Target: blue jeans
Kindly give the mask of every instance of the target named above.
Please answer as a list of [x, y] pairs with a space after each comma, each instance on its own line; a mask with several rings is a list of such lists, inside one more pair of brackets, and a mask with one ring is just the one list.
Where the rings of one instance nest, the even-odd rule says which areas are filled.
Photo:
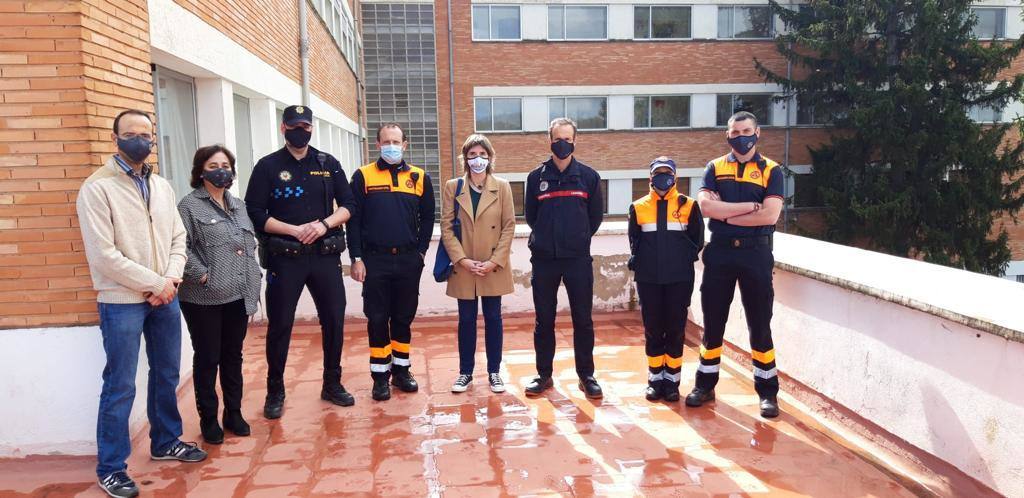
[[181, 318], [178, 300], [163, 306], [153, 307], [147, 303], [129, 304], [98, 303], [101, 330], [106, 358], [106, 365], [102, 373], [103, 384], [99, 405], [97, 428], [98, 457], [97, 474], [101, 478], [113, 472], [125, 470], [131, 447], [129, 420], [136, 390], [135, 384], [141, 336], [145, 336], [146, 352], [149, 364], [147, 411], [150, 428], [151, 450], [155, 454], [164, 451], [182, 435], [182, 423], [177, 405], [176, 390], [179, 380], [181, 341]]
[[[475, 356], [477, 336], [478, 299], [464, 300], [459, 298], [458, 303], [459, 318], [458, 327], [458, 345], [460, 360], [460, 374], [472, 375], [475, 364]], [[497, 373], [500, 367], [503, 335], [503, 326], [501, 312], [501, 296], [488, 296], [479, 298], [482, 304], [485, 326], [485, 342], [488, 373]]]

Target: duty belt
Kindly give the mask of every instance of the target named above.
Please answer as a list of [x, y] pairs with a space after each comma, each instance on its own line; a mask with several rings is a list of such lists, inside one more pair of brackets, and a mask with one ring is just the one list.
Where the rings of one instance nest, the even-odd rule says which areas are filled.
[[773, 237], [770, 235], [764, 235], [762, 236], [740, 237], [725, 237], [721, 236], [717, 237], [713, 236], [710, 243], [711, 246], [725, 247], [737, 249], [742, 248], [752, 248], [765, 246], [772, 247]]

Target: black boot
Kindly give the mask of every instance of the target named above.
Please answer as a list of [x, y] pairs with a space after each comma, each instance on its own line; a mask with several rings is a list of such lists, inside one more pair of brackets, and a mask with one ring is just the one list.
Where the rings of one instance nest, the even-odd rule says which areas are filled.
[[677, 402], [680, 400], [679, 383], [668, 380], [664, 380], [662, 383], [662, 399], [668, 402]]
[[767, 418], [776, 418], [779, 414], [779, 408], [777, 399], [775, 396], [771, 396], [760, 399], [760, 412], [762, 417]]
[[268, 378], [268, 390], [265, 402], [264, 415], [267, 419], [277, 419], [282, 416], [285, 393], [283, 379], [272, 379]]
[[647, 387], [645, 391], [645, 398], [649, 401], [656, 401], [662, 398], [662, 385], [663, 381], [659, 380], [649, 381]]
[[714, 389], [708, 390], [698, 387], [694, 387], [694, 389], [686, 396], [685, 401], [686, 406], [693, 407], [699, 407], [704, 403], [715, 399]]
[[410, 371], [410, 366], [392, 366], [392, 374], [391, 383], [400, 390], [407, 393], [418, 392], [418, 385]]
[[240, 411], [241, 410], [225, 410], [223, 417], [223, 427], [227, 430], [238, 436], [249, 436], [251, 433], [251, 429], [248, 423], [244, 419]]
[[224, 433], [215, 416], [205, 416], [200, 418], [200, 427], [203, 439], [206, 443], [213, 444], [222, 444], [224, 440]]
[[379, 401], [385, 401], [390, 399], [391, 395], [391, 391], [389, 385], [389, 376], [386, 374], [375, 374], [373, 378], [372, 399]]
[[586, 398], [591, 399], [601, 399], [603, 396], [603, 392], [599, 384], [593, 376], [589, 376], [580, 379], [578, 386], [581, 391], [584, 392]]
[[321, 392], [321, 399], [328, 401], [336, 405], [346, 407], [354, 405], [354, 397], [346, 390], [342, 384], [338, 383], [325, 383]]

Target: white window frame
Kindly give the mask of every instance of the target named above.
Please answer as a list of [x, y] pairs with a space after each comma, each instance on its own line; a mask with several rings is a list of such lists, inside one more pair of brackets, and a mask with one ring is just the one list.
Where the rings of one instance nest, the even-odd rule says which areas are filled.
[[1000, 33], [996, 36], [991, 38], [978, 38], [978, 40], [1002, 40], [1007, 38], [1007, 21], [1008, 9], [1003, 6], [973, 5], [969, 8], [973, 15], [977, 10], [986, 10], [1001, 11], [1002, 15], [1002, 24], [999, 28]]
[[[646, 98], [648, 101], [648, 106], [647, 121], [649, 126], [640, 127], [634, 122], [633, 128], [637, 130], [664, 130], [687, 129], [692, 128], [693, 116], [693, 96], [690, 94], [649, 94], [647, 95], [634, 95], [634, 120], [635, 118], [635, 111], [636, 99], [642, 99]], [[651, 99], [660, 97], [687, 97], [689, 100], [687, 121], [691, 124], [684, 126], [653, 126], [652, 121], [652, 116]]]
[[[562, 18], [563, 38], [552, 38], [550, 31], [550, 19], [545, 27], [546, 33], [546, 40], [553, 41], [564, 41], [569, 42], [578, 41], [587, 42], [606, 41], [610, 39], [610, 27], [609, 10], [608, 5], [592, 4], [547, 4], [547, 17], [550, 18], [550, 9], [553, 7], [561, 8], [563, 12]], [[604, 38], [570, 38], [565, 36], [567, 32], [566, 23], [565, 8], [574, 7], [603, 8], [605, 13], [605, 34]]]
[[[474, 97], [473, 102], [474, 130], [478, 133], [487, 133], [491, 134], [496, 133], [520, 133], [524, 131], [523, 115], [524, 113], [524, 97], [508, 96], [501, 96], [499, 97]], [[514, 99], [519, 100], [520, 108], [520, 127], [516, 130], [494, 130], [494, 119], [493, 100], [496, 99]], [[491, 101], [491, 122], [490, 129], [484, 130], [477, 128], [476, 115], [477, 103], [481, 100], [486, 100]]]
[[[999, 109], [977, 105], [972, 105], [967, 108], [968, 117], [974, 122], [981, 124], [998, 124], [1003, 122], [1004, 109]], [[994, 115], [994, 120], [977, 120], [975, 114], [988, 111], [990, 108]]]
[[[605, 125], [603, 128], [587, 128], [579, 127], [578, 130], [583, 131], [599, 131], [608, 130], [610, 118], [608, 115], [609, 105], [609, 96], [605, 95], [584, 95], [562, 96], [555, 95], [548, 97], [548, 116], [550, 119], [551, 113], [551, 99], [562, 99], [563, 101], [562, 117], [567, 117], [565, 111], [565, 102], [574, 99], [591, 99], [596, 98], [605, 100], [605, 110], [606, 108]], [[576, 123], [576, 119], [569, 117], [571, 119]]]
[[[768, 116], [754, 116], [757, 118], [758, 126], [762, 128], [767, 127], [772, 127], [772, 121], [774, 113], [774, 99], [776, 95], [775, 93], [753, 92], [740, 92], [736, 93], [727, 93], [715, 94], [716, 102], [716, 121], [715, 128], [727, 128], [728, 124], [723, 124], [719, 125], [717, 122], [717, 100], [719, 96], [730, 96], [733, 100], [733, 105], [730, 107], [734, 107], [734, 101], [737, 96], [768, 96]], [[735, 112], [730, 113], [734, 114]]]
[[[471, 4], [471, 40], [474, 42], [521, 42], [523, 33], [523, 14], [521, 5], [513, 4], [474, 4]], [[478, 38], [474, 28], [476, 16], [475, 12], [477, 7], [486, 7], [488, 14], [488, 20], [489, 36], [493, 30], [491, 23], [491, 9], [494, 7], [514, 7], [518, 10], [519, 24], [519, 38], [495, 38], [491, 37], [485, 38]]]
[[[634, 16], [637, 8], [644, 8], [648, 9], [648, 37], [644, 38], [637, 38], [635, 31], [635, 24], [633, 30], [633, 39], [644, 41], [684, 41], [693, 40], [693, 5], [675, 4], [633, 4]], [[657, 38], [653, 37], [653, 9], [659, 7], [669, 7], [688, 8], [690, 12], [690, 37], [682, 38]]]
[[735, 17], [731, 18], [733, 22], [731, 28], [732, 36], [728, 37], [722, 37], [720, 33], [716, 33], [716, 38], [722, 40], [770, 40], [776, 37], [775, 20], [775, 15], [771, 10], [771, 6], [767, 4], [744, 4], [740, 5], [718, 5], [717, 14], [720, 18], [723, 10], [727, 9], [732, 10], [743, 8], [767, 8], [771, 17], [769, 24], [769, 33], [767, 37], [735, 37]]

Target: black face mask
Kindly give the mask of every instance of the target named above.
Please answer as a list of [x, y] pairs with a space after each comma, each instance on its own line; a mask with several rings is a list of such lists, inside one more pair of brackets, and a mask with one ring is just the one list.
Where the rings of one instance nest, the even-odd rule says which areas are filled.
[[285, 139], [292, 147], [301, 149], [307, 145], [311, 139], [312, 133], [311, 129], [308, 131], [300, 127], [298, 127], [291, 129], [286, 129], [285, 134]]
[[654, 189], [661, 193], [668, 192], [675, 184], [675, 176], [670, 173], [658, 173], [653, 176], [651, 184]]
[[562, 139], [556, 141], [551, 143], [551, 152], [558, 158], [564, 160], [573, 154], [574, 150], [574, 144]]
[[127, 139], [118, 137], [117, 140], [118, 149], [125, 154], [128, 158], [137, 163], [143, 162], [150, 154], [153, 143], [139, 136], [135, 136]]
[[230, 169], [224, 168], [217, 168], [212, 170], [203, 170], [202, 178], [218, 188], [230, 188], [233, 183], [234, 174]]

